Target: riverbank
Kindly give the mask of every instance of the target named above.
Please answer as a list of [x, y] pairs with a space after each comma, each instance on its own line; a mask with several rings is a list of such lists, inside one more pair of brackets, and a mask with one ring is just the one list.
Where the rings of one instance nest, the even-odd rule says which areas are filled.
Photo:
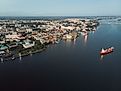
[[2, 56], [1, 56], [0, 60], [1, 58], [1, 61], [16, 60], [15, 59], [19, 58], [30, 55], [41, 52], [45, 50], [46, 50], [47, 46], [44, 44], [39, 43], [41, 42], [35, 41], [36, 43], [33, 47], [27, 48], [23, 48], [21, 45], [17, 46], [14, 48], [8, 50], [7, 54], [5, 54]]
[[[1, 22], [2, 25], [0, 31], [1, 29], [0, 35], [1, 33], [0, 40], [0, 51], [1, 59], [3, 62], [4, 58], [12, 59], [12, 60], [16, 58], [25, 56], [34, 54], [35, 53], [40, 52], [46, 49], [46, 46], [49, 44], [55, 44], [59, 43], [60, 40], [75, 40], [80, 34], [81, 33], [85, 38], [87, 37], [89, 32], [92, 31], [96, 31], [97, 26], [99, 26], [99, 22], [98, 21], [93, 19], [94, 20], [87, 19], [83, 20], [74, 18], [74, 19], [55, 20], [47, 21], [46, 19], [45, 21], [41, 20], [34, 20], [26, 21], [28, 20], [23, 20], [23, 22], [19, 21], [20, 20], [16, 20], [6, 21], [6, 20]], [[11, 22], [12, 21], [14, 22]], [[10, 25], [7, 25], [8, 24]]]

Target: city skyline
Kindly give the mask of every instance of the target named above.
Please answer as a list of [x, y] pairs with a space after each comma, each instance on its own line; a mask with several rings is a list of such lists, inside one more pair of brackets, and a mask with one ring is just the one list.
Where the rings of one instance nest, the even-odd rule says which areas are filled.
[[35, 1], [29, 0], [1, 0], [0, 3], [0, 16], [120, 16], [121, 14], [121, 4], [120, 6], [121, 1], [119, 0], [99, 0], [101, 1], [93, 0], [52, 0], [54, 1], [46, 0], [33, 0]]

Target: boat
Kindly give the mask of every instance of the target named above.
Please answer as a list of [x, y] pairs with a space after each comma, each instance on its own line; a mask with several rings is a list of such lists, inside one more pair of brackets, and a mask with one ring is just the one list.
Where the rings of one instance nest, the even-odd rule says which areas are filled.
[[59, 42], [59, 40], [56, 40], [55, 43], [58, 44]]
[[88, 34], [88, 32], [87, 31], [83, 31], [80, 33], [84, 36], [87, 36]]
[[72, 35], [68, 34], [66, 35], [66, 39], [71, 40], [73, 38]]
[[100, 51], [100, 55], [105, 55], [113, 52], [114, 51], [114, 47], [111, 47], [106, 49], [102, 48], [102, 50]]

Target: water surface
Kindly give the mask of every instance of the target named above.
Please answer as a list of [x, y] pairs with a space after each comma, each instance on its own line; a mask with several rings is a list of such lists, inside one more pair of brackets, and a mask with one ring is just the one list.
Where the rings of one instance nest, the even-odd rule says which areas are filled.
[[[62, 41], [58, 44], [54, 45], [49, 45], [46, 51], [42, 52], [43, 53], [38, 53], [32, 56], [28, 56], [21, 59], [23, 60], [16, 59], [15, 61], [11, 61], [0, 63], [0, 87], [1, 91], [3, 91], [3, 89], [16, 89], [16, 91], [20, 90], [23, 91], [28, 91], [28, 89], [36, 91], [37, 88], [41, 91], [121, 91], [121, 24], [108, 24], [102, 23], [95, 32], [90, 32], [89, 37], [88, 35], [87, 41], [85, 41], [83, 36], [80, 36], [75, 42], [69, 41]], [[115, 46], [115, 50], [113, 53], [106, 56], [101, 60], [100, 57], [99, 52], [103, 46], [104, 49], [111, 46]]]

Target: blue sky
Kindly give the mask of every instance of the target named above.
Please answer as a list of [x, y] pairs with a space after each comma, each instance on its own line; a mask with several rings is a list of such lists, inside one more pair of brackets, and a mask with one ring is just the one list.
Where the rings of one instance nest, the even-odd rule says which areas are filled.
[[94, 16], [99, 15], [97, 16], [107, 15], [105, 16], [112, 15], [121, 15], [121, 0], [0, 0], [0, 16], [86, 16]]

